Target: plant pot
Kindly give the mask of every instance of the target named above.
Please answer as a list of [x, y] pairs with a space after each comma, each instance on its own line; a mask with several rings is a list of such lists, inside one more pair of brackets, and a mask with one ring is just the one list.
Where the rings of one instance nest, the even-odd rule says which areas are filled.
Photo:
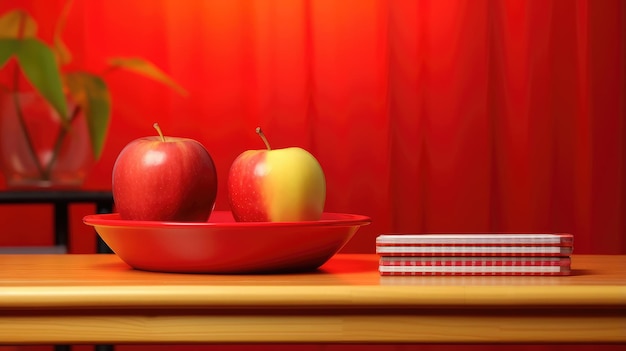
[[[25, 92], [19, 93], [1, 92], [0, 97], [0, 166], [8, 187], [80, 187], [94, 164], [86, 120], [80, 113], [74, 116], [69, 123], [64, 124], [55, 111], [41, 96], [34, 92]], [[73, 104], [68, 103], [69, 112], [74, 110]]]

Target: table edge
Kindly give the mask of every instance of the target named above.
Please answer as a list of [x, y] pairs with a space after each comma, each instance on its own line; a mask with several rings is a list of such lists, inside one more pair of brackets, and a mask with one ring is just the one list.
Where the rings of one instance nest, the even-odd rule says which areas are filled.
[[91, 286], [32, 286], [0, 286], [0, 309], [59, 308], [203, 308], [238, 309], [252, 306], [298, 308], [384, 308], [388, 309], [412, 307], [420, 308], [493, 307], [530, 307], [547, 308], [570, 307], [574, 308], [607, 307], [626, 308], [626, 286], [610, 285], [577, 286], [573, 285], [547, 286], [364, 286], [212, 286], [183, 285], [153, 286], [148, 285], [118, 286], [95, 285]]

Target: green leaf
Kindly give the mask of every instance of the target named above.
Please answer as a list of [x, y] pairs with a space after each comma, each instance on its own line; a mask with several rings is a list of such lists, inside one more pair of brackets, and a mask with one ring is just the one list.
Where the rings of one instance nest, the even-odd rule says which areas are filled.
[[18, 9], [6, 12], [5, 14], [0, 17], [0, 38], [20, 38], [35, 37], [37, 32], [37, 23], [26, 11]]
[[111, 65], [116, 68], [122, 68], [139, 74], [155, 80], [169, 86], [183, 96], [187, 96], [187, 91], [179, 85], [171, 78], [153, 64], [141, 58], [115, 58], [110, 60]]
[[80, 107], [85, 115], [88, 127], [93, 155], [96, 160], [101, 156], [110, 120], [111, 108], [111, 98], [105, 81], [101, 78], [95, 75], [84, 72], [73, 72], [65, 75], [66, 81], [70, 96]]
[[18, 47], [19, 41], [14, 39], [0, 39], [0, 68], [4, 67], [7, 62], [16, 52]]
[[19, 64], [24, 74], [35, 88], [57, 112], [62, 120], [68, 121], [67, 108], [66, 100], [63, 91], [61, 79], [61, 74], [56, 62], [53, 51], [43, 42], [34, 38], [18, 40], [16, 55]]

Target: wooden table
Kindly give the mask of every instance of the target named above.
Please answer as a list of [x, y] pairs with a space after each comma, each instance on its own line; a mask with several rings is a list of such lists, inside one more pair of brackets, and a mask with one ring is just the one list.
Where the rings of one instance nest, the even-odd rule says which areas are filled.
[[26, 344], [231, 343], [299, 342], [312, 343], [379, 343], [594, 342], [626, 342], [626, 256], [573, 256], [573, 276], [564, 277], [380, 277], [377, 271], [377, 257], [373, 255], [337, 255], [318, 271], [304, 274], [258, 275], [215, 275], [150, 273], [131, 269], [113, 254], [95, 255], [0, 255], [0, 344]]

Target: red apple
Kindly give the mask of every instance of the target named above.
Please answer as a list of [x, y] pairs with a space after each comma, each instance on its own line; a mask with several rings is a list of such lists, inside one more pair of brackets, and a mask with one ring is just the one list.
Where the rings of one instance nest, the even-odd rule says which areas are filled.
[[229, 203], [234, 217], [237, 221], [246, 222], [263, 221], [268, 222], [312, 221], [319, 220], [323, 212], [326, 193], [326, 185], [324, 173], [317, 159], [307, 151], [298, 147], [272, 150], [261, 130], [257, 127], [257, 132], [266, 144], [267, 150], [249, 150], [244, 152], [237, 157], [229, 170], [227, 186]]
[[156, 122], [155, 126], [160, 136], [147, 137], [136, 139], [125, 146], [116, 159], [112, 175], [112, 188], [115, 205], [122, 219], [133, 220], [194, 222], [206, 222], [213, 209], [217, 193], [217, 176], [215, 166], [209, 153], [202, 144], [193, 139], [174, 137], [164, 137]]

